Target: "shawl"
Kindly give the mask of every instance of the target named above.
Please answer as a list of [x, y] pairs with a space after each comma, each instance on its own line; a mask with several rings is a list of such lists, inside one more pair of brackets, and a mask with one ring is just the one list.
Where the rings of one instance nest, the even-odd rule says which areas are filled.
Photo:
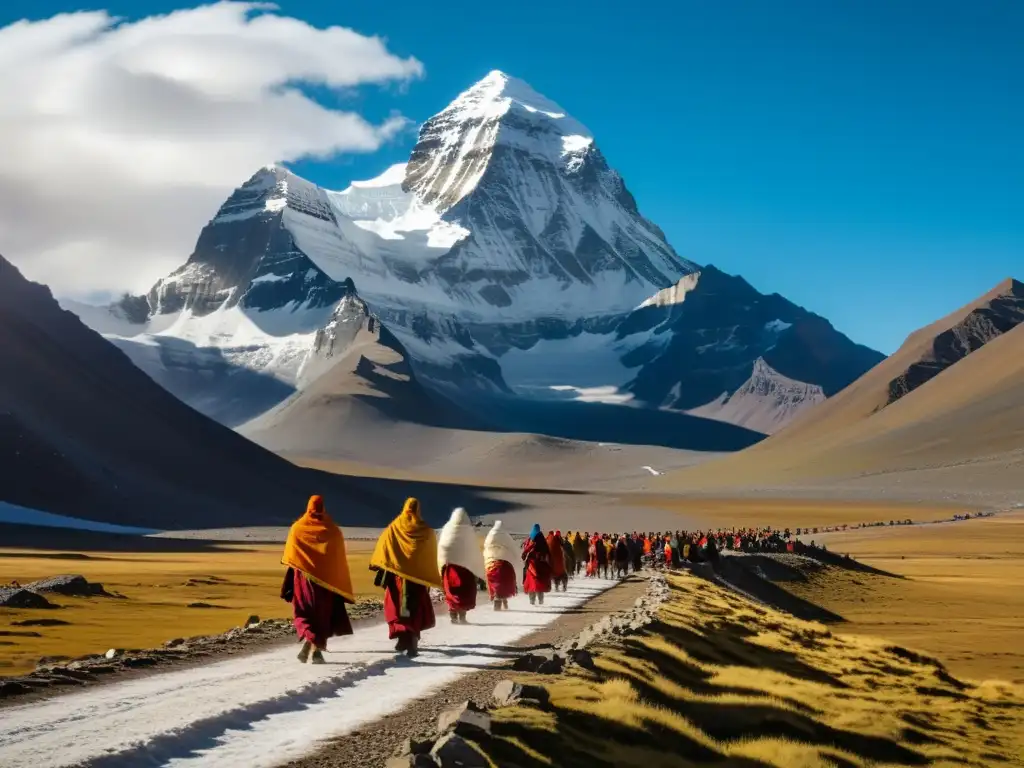
[[438, 542], [437, 562], [439, 570], [446, 564], [456, 565], [466, 569], [478, 579], [484, 579], [486, 575], [483, 556], [477, 538], [476, 532], [465, 510], [461, 507], [454, 510], [450, 519], [441, 530]]
[[380, 536], [370, 561], [370, 567], [392, 573], [410, 582], [429, 587], [441, 588], [442, 582], [437, 563], [437, 538], [434, 530], [421, 519], [418, 499], [408, 498], [402, 511]]
[[562, 541], [560, 532], [556, 532], [548, 535], [546, 541], [553, 570], [556, 575], [562, 575], [565, 570], [565, 563], [564, 552], [562, 548]]
[[505, 531], [501, 521], [497, 521], [487, 535], [484, 546], [484, 556], [488, 569], [494, 562], [502, 562], [515, 563], [519, 558], [519, 553], [516, 545], [510, 534]]
[[291, 525], [281, 560], [282, 564], [301, 572], [310, 580], [354, 603], [354, 595], [343, 534], [324, 509], [322, 497], [314, 494], [309, 500], [305, 514]]
[[540, 525], [535, 523], [532, 528], [528, 536], [528, 540], [534, 540], [538, 535], [542, 535], [542, 531]]

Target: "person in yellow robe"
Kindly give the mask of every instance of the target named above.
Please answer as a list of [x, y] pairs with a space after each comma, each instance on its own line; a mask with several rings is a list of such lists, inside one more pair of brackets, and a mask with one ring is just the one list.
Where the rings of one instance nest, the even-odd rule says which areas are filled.
[[325, 510], [322, 497], [315, 494], [309, 499], [306, 512], [291, 526], [281, 561], [287, 568], [281, 592], [281, 597], [292, 604], [294, 626], [302, 646], [298, 656], [300, 662], [306, 663], [312, 654], [312, 663], [324, 663], [323, 654], [329, 637], [353, 634], [345, 603], [355, 602], [343, 534]]
[[433, 529], [423, 521], [418, 499], [408, 498], [402, 511], [380, 536], [370, 561], [370, 568], [377, 571], [376, 584], [385, 590], [384, 604], [385, 616], [389, 629], [389, 638], [397, 641], [395, 649], [411, 658], [418, 655], [419, 641], [422, 632], [435, 626], [436, 621], [429, 589], [442, 587], [442, 580], [437, 563], [437, 538]]

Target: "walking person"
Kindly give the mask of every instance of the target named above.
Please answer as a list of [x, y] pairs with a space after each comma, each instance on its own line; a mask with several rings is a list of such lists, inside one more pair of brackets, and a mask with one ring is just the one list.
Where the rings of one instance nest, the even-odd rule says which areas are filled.
[[435, 626], [435, 616], [429, 593], [431, 587], [442, 588], [442, 580], [437, 565], [437, 539], [434, 530], [422, 520], [419, 502], [414, 498], [408, 498], [400, 514], [379, 537], [369, 567], [377, 572], [375, 584], [385, 589], [384, 612], [389, 630], [389, 638], [397, 641], [394, 650], [406, 653], [409, 658], [417, 657], [421, 633]]
[[354, 603], [354, 595], [343, 534], [327, 513], [321, 496], [315, 495], [308, 500], [306, 512], [290, 528], [281, 561], [287, 568], [281, 590], [281, 597], [293, 605], [293, 624], [302, 646], [298, 656], [300, 662], [324, 663], [323, 653], [329, 637], [354, 634], [346, 609], [346, 603]]
[[515, 596], [518, 591], [515, 568], [513, 564], [517, 553], [517, 548], [510, 534], [504, 531], [502, 521], [497, 521], [487, 535], [484, 546], [484, 555], [489, 595], [495, 610], [508, 610], [508, 599]]
[[558, 591], [560, 586], [563, 592], [567, 590], [568, 576], [565, 560], [565, 556], [560, 531], [556, 531], [546, 537], [549, 553], [549, 559], [551, 566], [551, 576], [554, 590]]
[[552, 587], [552, 575], [549, 550], [547, 542], [539, 525], [535, 523], [523, 548], [522, 557], [525, 566], [524, 579], [524, 590], [529, 596], [531, 605], [538, 603], [543, 605], [545, 593], [550, 592]]
[[477, 595], [477, 581], [486, 578], [484, 560], [473, 525], [465, 509], [460, 507], [454, 510], [449, 520], [441, 531], [438, 543], [438, 563], [451, 623], [467, 623], [467, 613], [476, 607]]

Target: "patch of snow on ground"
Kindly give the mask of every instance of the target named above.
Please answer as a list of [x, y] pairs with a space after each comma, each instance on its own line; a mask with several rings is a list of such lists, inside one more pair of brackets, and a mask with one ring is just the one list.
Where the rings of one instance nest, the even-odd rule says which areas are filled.
[[594, 403], [615, 404], [619, 405], [628, 403], [634, 399], [633, 394], [620, 392], [618, 388], [614, 386], [583, 388], [564, 385], [549, 386], [550, 390], [557, 392], [568, 392], [573, 394], [572, 400], [580, 402]]
[[659, 476], [663, 474], [663, 473], [649, 466], [646, 465], [641, 468], [647, 471], [654, 476]]
[[[90, 531], [105, 533], [128, 534], [138, 534], [142, 535], [157, 533], [156, 529], [141, 528], [105, 523], [40, 511], [0, 501], [0, 523], [16, 524]], [[0, 739], [0, 747], [4, 743]]]
[[383, 623], [357, 630], [354, 636], [330, 639], [325, 665], [300, 665], [296, 659], [297, 645], [186, 669], [90, 688], [42, 702], [6, 708], [0, 721], [0, 754], [5, 768], [58, 768], [80, 764], [111, 766], [239, 766], [269, 768], [298, 758], [323, 746], [326, 742], [387, 715], [447, 685], [469, 671], [508, 661], [502, 649], [555, 620], [559, 614], [577, 607], [615, 584], [610, 580], [577, 579], [566, 593], [549, 593], [542, 608], [531, 608], [524, 593], [509, 601], [510, 612], [493, 612], [486, 603], [469, 614], [470, 626], [441, 623], [423, 636], [420, 656], [413, 661], [396, 655]]
[[781, 320], [782, 319], [776, 319], [765, 324], [765, 330], [776, 333], [780, 333], [793, 326], [792, 324]]

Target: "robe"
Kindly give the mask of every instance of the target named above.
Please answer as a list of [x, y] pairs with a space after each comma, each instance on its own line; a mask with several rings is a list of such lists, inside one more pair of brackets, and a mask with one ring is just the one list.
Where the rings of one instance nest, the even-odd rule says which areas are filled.
[[407, 632], [418, 639], [421, 632], [433, 628], [435, 624], [435, 616], [428, 588], [423, 585], [408, 581], [392, 573], [384, 573], [384, 613], [389, 629], [389, 639], [395, 639]]
[[487, 570], [487, 579], [489, 594], [492, 600], [499, 599], [506, 600], [516, 596], [518, 592], [515, 569], [512, 564], [506, 561], [492, 561]]
[[524, 547], [523, 554], [523, 559], [525, 563], [524, 582], [524, 590], [527, 594], [534, 593], [546, 593], [552, 591], [552, 571], [547, 544], [542, 535], [535, 539], [529, 540]]
[[564, 551], [561, 544], [561, 538], [554, 533], [546, 538], [551, 574], [551, 578], [555, 581], [559, 581], [567, 576]]
[[442, 569], [441, 574], [447, 604], [450, 611], [461, 612], [472, 610], [476, 607], [477, 593], [477, 579], [469, 570], [457, 565], [447, 564]]
[[342, 597], [309, 579], [300, 571], [290, 568], [286, 572], [280, 596], [293, 604], [293, 624], [299, 639], [310, 643], [318, 649], [325, 649], [329, 637], [353, 634], [353, 629]]

